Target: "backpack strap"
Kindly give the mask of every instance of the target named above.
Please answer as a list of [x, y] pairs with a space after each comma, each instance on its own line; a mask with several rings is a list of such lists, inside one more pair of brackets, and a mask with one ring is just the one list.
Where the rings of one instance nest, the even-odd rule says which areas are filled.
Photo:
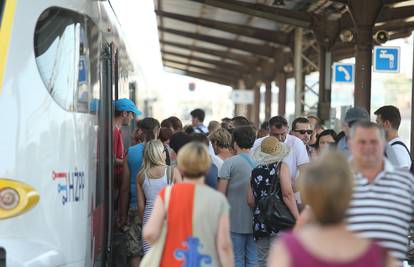
[[412, 157], [410, 152], [406, 145], [402, 142], [400, 141], [396, 141], [392, 143], [391, 142], [391, 146], [398, 145], [400, 145], [404, 147], [409, 155], [409, 156], [412, 161]]
[[167, 166], [167, 184], [171, 185], [172, 183], [173, 185], [173, 166]]
[[[273, 177], [273, 182], [272, 180], [271, 186], [270, 188], [271, 192], [276, 192], [276, 189], [278, 189], [278, 194], [281, 189], [279, 185], [279, 188], [276, 187], [278, 183], [280, 184], [280, 173], [281, 165], [282, 161], [280, 161], [276, 163], [275, 169], [275, 173]], [[278, 177], [279, 179], [277, 179]]]
[[167, 165], [170, 165], [171, 159], [170, 160], [170, 155], [167, 145], [164, 145], [164, 152], [166, 153], [166, 157], [165, 162]]
[[165, 201], [164, 199], [165, 210], [168, 210], [170, 197], [172, 188], [171, 186], [167, 186], [165, 190]]
[[195, 131], [196, 129], [199, 133], [203, 133], [203, 132], [200, 126], [198, 124], [195, 128]]
[[194, 127], [194, 131], [195, 129], [196, 133], [200, 133], [207, 136], [208, 134], [208, 132], [205, 132], [201, 126], [199, 125], [198, 125]]

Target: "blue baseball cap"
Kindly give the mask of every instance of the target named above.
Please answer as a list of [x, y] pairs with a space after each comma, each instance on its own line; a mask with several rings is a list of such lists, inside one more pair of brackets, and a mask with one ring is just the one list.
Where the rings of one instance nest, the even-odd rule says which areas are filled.
[[115, 110], [120, 111], [134, 112], [137, 117], [143, 113], [141, 111], [137, 109], [136, 105], [129, 99], [125, 98], [123, 98], [116, 101], [115, 102]]
[[98, 111], [99, 107], [99, 99], [95, 98], [93, 98], [89, 103], [89, 111], [92, 113], [96, 113]]

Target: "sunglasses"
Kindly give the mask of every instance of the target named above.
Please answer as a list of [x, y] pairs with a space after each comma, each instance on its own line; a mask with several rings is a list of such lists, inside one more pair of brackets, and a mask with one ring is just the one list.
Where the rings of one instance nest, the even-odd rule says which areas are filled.
[[294, 131], [299, 133], [303, 135], [303, 134], [308, 133], [306, 134], [311, 135], [313, 132], [313, 130], [294, 130]]

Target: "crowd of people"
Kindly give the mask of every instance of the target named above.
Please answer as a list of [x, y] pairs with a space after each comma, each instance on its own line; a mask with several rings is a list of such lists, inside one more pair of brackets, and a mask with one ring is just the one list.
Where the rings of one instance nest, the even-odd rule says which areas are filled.
[[115, 104], [114, 140], [116, 196], [116, 224], [118, 233], [126, 235], [125, 249], [127, 256], [119, 266], [234, 266], [239, 267], [252, 266], [402, 266], [409, 249], [409, 234], [414, 218], [414, 181], [410, 151], [398, 135], [401, 118], [398, 107], [384, 106], [375, 111], [376, 122], [371, 122], [369, 113], [364, 108], [354, 107], [347, 111], [343, 120], [341, 132], [326, 128], [316, 116], [295, 117], [290, 126], [284, 116], [274, 116], [257, 129], [246, 117], [238, 116], [204, 124], [205, 112], [198, 108], [191, 112], [192, 124], [184, 126], [178, 117], [170, 117], [160, 122], [153, 118], [145, 118], [138, 120], [132, 146], [124, 150], [120, 136], [120, 124], [127, 124], [139, 110], [126, 99], [121, 99], [122, 104]]

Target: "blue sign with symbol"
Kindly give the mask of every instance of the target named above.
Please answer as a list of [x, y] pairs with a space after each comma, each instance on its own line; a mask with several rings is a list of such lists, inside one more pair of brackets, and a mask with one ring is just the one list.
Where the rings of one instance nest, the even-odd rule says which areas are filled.
[[86, 83], [87, 79], [87, 71], [86, 60], [84, 56], [80, 56], [79, 63], [79, 74], [78, 81], [79, 85], [84, 84]]
[[385, 47], [378, 46], [374, 47], [374, 71], [377, 72], [388, 72], [395, 73], [399, 72], [400, 56], [400, 47]]
[[333, 66], [334, 70], [333, 75], [334, 75], [333, 80], [335, 83], [353, 83], [354, 81], [354, 64], [342, 63], [335, 63]]

